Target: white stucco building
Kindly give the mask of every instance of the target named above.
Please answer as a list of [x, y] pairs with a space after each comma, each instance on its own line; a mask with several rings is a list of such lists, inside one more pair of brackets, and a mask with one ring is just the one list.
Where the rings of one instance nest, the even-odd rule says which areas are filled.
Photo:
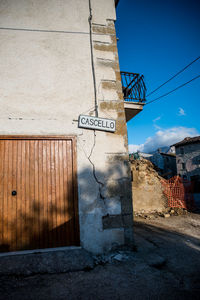
[[[0, 0], [0, 149], [1, 161], [0, 206], [2, 221], [0, 230], [1, 236], [0, 247], [1, 251], [8, 251], [41, 248], [48, 248], [72, 245], [80, 245], [86, 249], [95, 253], [106, 251], [117, 245], [121, 245], [132, 240], [132, 204], [130, 174], [128, 160], [126, 120], [117, 51], [115, 25], [116, 16], [114, 0], [61, 0], [57, 1], [47, 0], [36, 1], [30, 0]], [[80, 115], [93, 116], [97, 115], [101, 118], [116, 120], [116, 132], [111, 132], [79, 128], [78, 121]], [[128, 107], [130, 119], [131, 107]]]

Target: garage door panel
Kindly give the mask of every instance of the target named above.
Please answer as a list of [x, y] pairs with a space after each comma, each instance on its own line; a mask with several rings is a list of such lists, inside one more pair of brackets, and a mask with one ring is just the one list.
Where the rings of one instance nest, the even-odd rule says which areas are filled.
[[65, 238], [64, 231], [65, 216], [64, 207], [64, 200], [66, 197], [66, 195], [64, 195], [64, 178], [63, 161], [63, 141], [59, 141], [59, 164], [58, 168], [59, 170], [59, 174], [60, 190], [59, 188], [60, 194], [60, 224], [58, 225], [61, 225], [60, 230], [61, 240], [62, 245], [63, 243]]
[[43, 204], [43, 213], [40, 220], [41, 220], [41, 224], [42, 240], [44, 244], [44, 248], [46, 244], [47, 246], [48, 244], [48, 216], [47, 191], [47, 169], [46, 171], [47, 165], [47, 154], [46, 156], [47, 143], [46, 141], [42, 141], [42, 174], [39, 176], [43, 178], [42, 191], [42, 201], [41, 201]]
[[59, 232], [59, 227], [61, 223], [60, 208], [60, 192], [58, 186], [59, 188], [59, 182], [60, 184], [59, 177], [59, 148], [58, 141], [55, 141], [55, 197], [54, 210], [56, 214], [56, 241], [57, 239], [61, 240], [60, 231]]
[[[35, 235], [34, 230], [35, 232], [35, 221], [34, 217], [35, 207], [35, 195], [34, 191], [35, 187], [35, 156], [34, 145], [35, 141], [29, 141], [29, 172], [27, 172], [29, 177], [29, 185], [27, 188], [29, 197], [28, 200], [28, 206], [27, 204], [28, 210], [28, 228], [29, 230], [28, 235], [29, 239], [28, 241], [30, 244], [30, 238]], [[33, 247], [35, 248], [36, 244], [35, 246], [33, 242]]]
[[[64, 198], [70, 197], [70, 193], [68, 187], [68, 182], [70, 182], [67, 172], [67, 154], [68, 156], [67, 149], [67, 141], [63, 141], [63, 152], [66, 152], [64, 156], [63, 154], [63, 168], [65, 171], [63, 176], [64, 184], [64, 188], [63, 192], [64, 194]], [[70, 200], [64, 202], [64, 217], [67, 222], [69, 222], [70, 218], [69, 202]], [[68, 226], [65, 225], [64, 228], [64, 235], [69, 237], [70, 233], [70, 222]]]
[[10, 246], [10, 250], [14, 249], [13, 248], [14, 238], [14, 234], [13, 232], [14, 226], [16, 219], [15, 214], [15, 210], [13, 209], [12, 194], [11, 196], [12, 188], [12, 159], [9, 159], [10, 158], [12, 158], [13, 152], [13, 146], [11, 142], [9, 142], [8, 145], [8, 154], [7, 152], [8, 158], [8, 173], [7, 179], [8, 187], [7, 185], [8, 190], [7, 199], [7, 239], [8, 243]]
[[[12, 238], [11, 247], [12, 249], [16, 249], [17, 245], [17, 241], [18, 225], [17, 208], [19, 196], [21, 197], [20, 189], [19, 191], [17, 188], [17, 170], [18, 152], [18, 141], [13, 141], [12, 144], [12, 185], [10, 193], [11, 195], [11, 202], [13, 214], [12, 215], [14, 221], [13, 225], [12, 234]], [[18, 194], [14, 195], [13, 195], [11, 194], [15, 192]]]
[[55, 141], [53, 141], [51, 142], [50, 151], [50, 163], [51, 181], [51, 210], [50, 208], [51, 221], [52, 227], [51, 228], [52, 234], [51, 232], [52, 240], [52, 247], [54, 247], [56, 246], [56, 242], [57, 232], [56, 234], [57, 221], [56, 196], [56, 173], [55, 154]]
[[7, 178], [8, 174], [8, 142], [1, 141], [0, 148], [1, 146], [1, 152], [5, 153], [4, 154], [3, 157], [3, 161], [1, 165], [1, 172], [3, 172], [3, 176], [1, 182], [1, 192], [2, 190], [1, 196], [4, 195], [1, 198], [2, 216], [2, 239], [0, 244], [1, 246], [0, 247], [2, 251], [9, 251], [9, 247], [7, 231], [8, 223], [8, 211], [7, 200], [8, 194], [7, 196], [8, 187], [7, 189], [8, 182]]
[[[4, 239], [4, 162], [5, 144], [0, 141], [0, 236], [2, 243]], [[3, 246], [1, 245], [0, 245], [1, 248]]]
[[[77, 214], [77, 202], [74, 196], [74, 188], [75, 188], [73, 175], [75, 171], [73, 168], [73, 162], [74, 158], [72, 149], [72, 143], [71, 139], [39, 139], [0, 140], [0, 156], [1, 160], [0, 171], [4, 175], [0, 183], [0, 211], [1, 215], [0, 234], [0, 251], [8, 251], [26, 249], [55, 247], [79, 244], [79, 234], [75, 226], [76, 223], [75, 218]], [[11, 192], [16, 190], [17, 195], [13, 196]], [[1, 247], [7, 248], [5, 250]]]
[[[68, 189], [68, 195], [70, 200], [73, 199], [73, 187], [74, 181], [73, 177], [72, 170], [73, 167], [71, 158], [72, 158], [72, 149], [71, 141], [67, 141], [67, 177], [72, 179], [70, 180], [72, 181], [66, 181]], [[74, 236], [71, 234], [74, 229], [75, 225], [74, 222], [74, 218], [70, 218], [69, 226], [70, 230], [69, 232], [71, 240], [72, 239], [74, 239]], [[74, 211], [74, 205], [71, 200], [68, 203], [69, 207], [69, 211]]]
[[26, 152], [28, 147], [26, 141], [22, 140], [21, 143], [21, 156], [19, 151], [19, 159], [21, 162], [21, 179], [19, 179], [19, 184], [18, 189], [20, 190], [21, 196], [20, 194], [20, 199], [18, 202], [18, 210], [19, 212], [17, 217], [19, 218], [18, 222], [20, 225], [19, 237], [19, 241], [18, 248], [20, 249], [24, 249], [25, 245], [29, 244], [28, 243], [28, 239], [26, 225], [26, 210], [27, 202], [26, 193], [27, 195], [26, 188], [27, 185], [26, 180], [26, 174], [28, 171], [26, 162], [27, 156], [28, 153]]
[[34, 200], [33, 207], [34, 225], [34, 236], [36, 237], [37, 235], [37, 239], [35, 237], [34, 239], [34, 247], [36, 248], [40, 248], [40, 211], [39, 192], [39, 183], [40, 179], [39, 172], [39, 143], [40, 142], [36, 141], [34, 143]]
[[16, 150], [16, 173], [15, 178], [17, 194], [16, 197], [16, 248], [21, 248], [22, 244], [22, 229], [21, 222], [22, 212], [21, 208], [22, 202], [22, 154], [21, 156], [22, 150], [22, 142], [20, 141], [19, 140], [16, 144], [17, 149]]

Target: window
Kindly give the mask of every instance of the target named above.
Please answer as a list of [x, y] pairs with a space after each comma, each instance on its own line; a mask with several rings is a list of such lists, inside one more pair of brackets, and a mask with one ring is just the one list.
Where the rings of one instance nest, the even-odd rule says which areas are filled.
[[200, 175], [194, 175], [190, 177], [191, 181], [192, 181], [193, 193], [200, 193]]
[[185, 170], [185, 163], [182, 163], [182, 169]]
[[183, 154], [184, 154], [184, 148], [182, 146], [180, 149], [180, 153]]

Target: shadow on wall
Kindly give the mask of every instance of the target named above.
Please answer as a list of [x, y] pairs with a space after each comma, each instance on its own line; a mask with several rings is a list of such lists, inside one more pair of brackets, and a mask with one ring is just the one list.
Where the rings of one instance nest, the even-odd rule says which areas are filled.
[[[130, 179], [127, 175], [127, 163], [122, 159], [120, 163], [115, 157], [116, 161], [112, 162], [106, 173], [90, 168], [86, 168], [81, 171], [78, 176], [79, 203], [78, 205], [75, 179], [61, 182], [61, 177], [53, 182], [44, 181], [40, 184], [39, 188], [35, 186], [29, 193], [21, 187], [17, 187], [18, 194], [14, 197], [8, 196], [2, 201], [3, 217], [0, 226], [0, 252], [5, 252], [22, 250], [59, 247], [73, 245], [80, 246], [79, 219], [80, 219], [82, 235], [90, 239], [107, 229], [111, 228], [130, 227], [132, 220], [131, 184]], [[107, 218], [108, 227], [104, 226], [102, 219]], [[115, 216], [115, 222], [108, 222], [109, 218]], [[106, 248], [106, 241], [102, 241], [105, 245]], [[124, 221], [123, 214], [126, 214]], [[129, 217], [129, 224], [126, 222]], [[30, 178], [30, 182], [35, 181]], [[80, 214], [78, 216], [78, 209]]]

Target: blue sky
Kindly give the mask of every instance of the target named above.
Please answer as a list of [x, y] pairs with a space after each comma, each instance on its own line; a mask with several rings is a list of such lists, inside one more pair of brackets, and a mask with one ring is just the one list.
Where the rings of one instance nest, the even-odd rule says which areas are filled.
[[[121, 71], [125, 71], [143, 74], [147, 88], [147, 94], [156, 88], [200, 55], [200, 1], [194, 0], [120, 0], [117, 9], [117, 20], [116, 25], [117, 37], [119, 38], [118, 45], [120, 67]], [[144, 110], [127, 123], [128, 131], [129, 146], [131, 151], [138, 149], [146, 152], [154, 150], [159, 147], [172, 144], [188, 136], [200, 135], [200, 77], [186, 86], [176, 91], [170, 95], [144, 107]], [[147, 98], [147, 101], [152, 100], [186, 82], [200, 74], [200, 59], [184, 72], [162, 88]]]

